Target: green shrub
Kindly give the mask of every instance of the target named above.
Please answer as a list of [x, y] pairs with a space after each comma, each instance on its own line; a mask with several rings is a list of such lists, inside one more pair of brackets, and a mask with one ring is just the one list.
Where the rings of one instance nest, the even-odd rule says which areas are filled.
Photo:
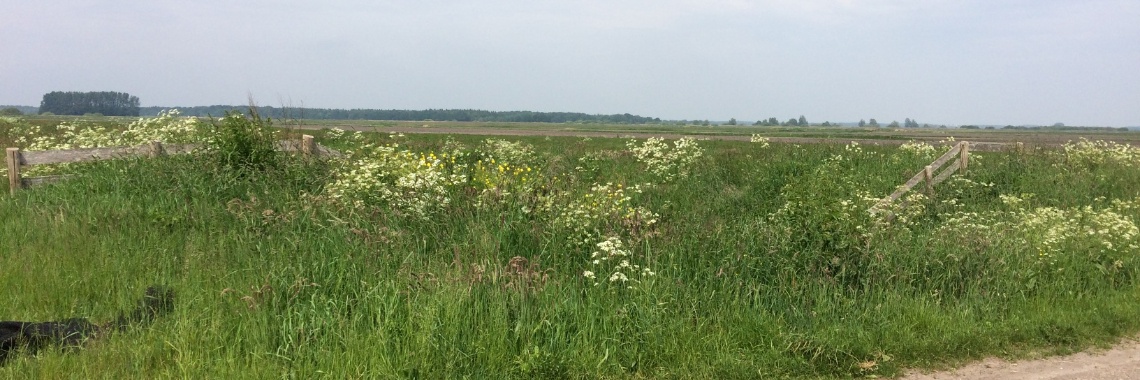
[[255, 109], [251, 106], [248, 116], [235, 111], [228, 111], [222, 119], [212, 121], [212, 127], [206, 139], [206, 154], [217, 167], [230, 170], [247, 171], [262, 171], [279, 167], [281, 163], [281, 157], [276, 147], [276, 132], [272, 127], [272, 120], [268, 118], [262, 119]]

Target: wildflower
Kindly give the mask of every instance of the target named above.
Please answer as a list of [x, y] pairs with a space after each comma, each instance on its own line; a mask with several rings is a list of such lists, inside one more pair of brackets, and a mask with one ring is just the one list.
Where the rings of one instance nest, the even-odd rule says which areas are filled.
[[396, 143], [375, 148], [371, 155], [343, 163], [337, 174], [337, 179], [324, 189], [331, 199], [338, 200], [347, 205], [358, 207], [387, 205], [426, 220], [434, 212], [450, 204], [449, 189], [465, 182], [466, 177], [437, 160], [426, 162], [427, 155], [419, 156], [397, 150]]
[[631, 205], [632, 199], [623, 188], [610, 183], [593, 185], [589, 192], [576, 199], [570, 200], [567, 204], [551, 210], [554, 214], [552, 221], [554, 225], [567, 229], [571, 232], [570, 240], [573, 245], [587, 244], [602, 238], [605, 227], [633, 228], [642, 231], [647, 231], [655, 225], [659, 216], [648, 209]]
[[756, 143], [760, 144], [760, 148], [765, 148], [769, 147], [769, 143], [770, 139], [757, 134], [752, 134], [750, 140], [751, 143]]
[[[632, 252], [626, 249], [621, 239], [617, 237], [611, 237], [595, 244], [597, 251], [592, 252], [591, 257], [599, 257], [591, 263], [597, 268], [605, 268], [605, 262], [618, 262], [607, 270], [610, 274], [605, 277], [608, 283], [616, 283], [625, 285], [629, 289], [633, 289], [634, 285], [642, 282], [647, 278], [656, 275], [651, 269], [640, 264], [635, 264]], [[595, 275], [593, 271], [584, 271], [585, 277], [593, 279]]]
[[1107, 163], [1112, 163], [1130, 167], [1140, 166], [1140, 149], [1127, 144], [1120, 144], [1110, 141], [1090, 141], [1081, 137], [1080, 141], [1066, 143], [1063, 148], [1065, 158], [1073, 163], [1085, 165], [1093, 165]]
[[911, 140], [899, 146], [898, 150], [912, 155], [917, 157], [928, 158], [932, 158], [937, 154], [937, 149], [933, 146], [924, 142]]
[[703, 156], [703, 149], [691, 138], [682, 138], [675, 141], [671, 147], [661, 138], [650, 138], [640, 145], [634, 140], [627, 141], [627, 147], [641, 163], [645, 165], [648, 171], [666, 181], [687, 176], [691, 167], [699, 157]]
[[[982, 213], [959, 212], [948, 215], [947, 221], [938, 231], [951, 239], [962, 241], [984, 240], [995, 231], [999, 231], [1017, 245], [1008, 249], [1014, 252], [1030, 252], [1035, 262], [1041, 265], [1054, 265], [1059, 257], [1070, 257], [1074, 255], [1085, 255], [1087, 259], [1099, 264], [1113, 263], [1117, 260], [1133, 257], [1140, 253], [1135, 243], [1140, 234], [1140, 228], [1133, 219], [1124, 213], [1128, 208], [1120, 209], [1112, 206], [1101, 208], [1089, 206], [1069, 208], [1043, 207], [1030, 207], [1024, 200], [1032, 198], [1030, 193], [1019, 196], [1001, 196], [1009, 209]], [[1126, 204], [1130, 202], [1115, 202], [1115, 204]]]

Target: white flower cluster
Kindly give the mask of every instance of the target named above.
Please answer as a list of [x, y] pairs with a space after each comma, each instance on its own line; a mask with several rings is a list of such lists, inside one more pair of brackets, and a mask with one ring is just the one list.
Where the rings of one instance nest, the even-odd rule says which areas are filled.
[[932, 158], [937, 154], [937, 150], [934, 146], [925, 142], [912, 140], [899, 146], [898, 150], [917, 157]]
[[[632, 289], [634, 285], [642, 282], [649, 277], [653, 277], [656, 273], [646, 266], [630, 263], [634, 258], [630, 250], [626, 248], [619, 237], [610, 237], [596, 244], [597, 251], [592, 252], [590, 258], [592, 267], [598, 271], [587, 270], [583, 272], [582, 276], [594, 282], [595, 287], [605, 283]], [[602, 274], [600, 280], [598, 273]]]
[[57, 125], [55, 134], [40, 134], [40, 128], [35, 126], [18, 138], [16, 143], [25, 145], [25, 150], [60, 150], [119, 146], [119, 135], [116, 131], [101, 125], [70, 124], [65, 122]]
[[[169, 144], [176, 143], [202, 143], [204, 135], [201, 131], [201, 125], [196, 118], [181, 118], [178, 110], [167, 110], [152, 118], [140, 118], [125, 127], [110, 127], [105, 125], [74, 122], [64, 122], [54, 127], [54, 133], [45, 133], [43, 128], [33, 125], [16, 124], [6, 133], [10, 136], [15, 136], [14, 142], [26, 150], [33, 151], [135, 146], [143, 145], [155, 141]], [[41, 165], [28, 168], [25, 174], [32, 176], [67, 172], [76, 164], [64, 163], [63, 164]]]
[[1110, 201], [1111, 208], [1116, 211], [1125, 214], [1140, 214], [1140, 198], [1128, 201], [1118, 199], [1114, 199]]
[[195, 118], [180, 118], [178, 110], [167, 110], [152, 118], [140, 118], [130, 124], [125, 129], [111, 128], [103, 125], [87, 124], [62, 123], [55, 127], [57, 133], [43, 134], [39, 126], [29, 126], [18, 131], [17, 143], [22, 145], [27, 150], [57, 150], [140, 145], [155, 141], [166, 143], [197, 143], [203, 141], [199, 121]]
[[493, 159], [500, 163], [516, 166], [528, 165], [534, 163], [535, 157], [535, 152], [531, 145], [521, 142], [515, 142], [497, 139], [487, 139], [482, 144], [481, 150], [487, 159]]
[[749, 142], [760, 144], [760, 148], [766, 148], [770, 146], [769, 141], [770, 143], [770, 138], [765, 137], [757, 134], [752, 134]]
[[344, 129], [334, 127], [330, 129], [326, 132], [326, 137], [332, 140], [338, 140], [343, 139], [346, 133]]
[[[583, 194], [581, 198], [571, 200], [567, 205], [551, 210], [555, 215], [553, 223], [571, 231], [571, 244], [576, 245], [587, 245], [599, 239], [607, 233], [614, 233], [621, 231], [634, 233], [649, 229], [656, 224], [659, 215], [643, 207], [631, 205], [631, 197], [626, 194], [626, 189], [620, 184], [607, 183], [592, 186], [590, 192]], [[628, 189], [636, 194], [641, 192], [640, 185]]]
[[1012, 208], [1022, 208], [1027, 205], [1030, 200], [1034, 197], [1034, 194], [1008, 195], [1010, 194], [1000, 194], [999, 198], [1002, 202], [1004, 204]]
[[1069, 161], [1084, 164], [1095, 164], [1114, 163], [1130, 167], [1140, 166], [1140, 149], [1127, 144], [1120, 144], [1110, 141], [1101, 141], [1103, 140], [1091, 141], [1083, 138], [1079, 141], [1066, 143], [1063, 148], [1065, 156]]
[[377, 148], [369, 157], [365, 157], [349, 162], [341, 168], [337, 174], [337, 180], [327, 186], [325, 190], [331, 199], [356, 207], [387, 205], [419, 218], [426, 219], [436, 211], [450, 204], [450, 187], [466, 182], [465, 176], [455, 173], [447, 167], [447, 157], [438, 157], [433, 153], [419, 154], [398, 150], [394, 145], [385, 145]]
[[1073, 208], [1029, 207], [1031, 195], [1002, 195], [1002, 200], [1011, 210], [976, 213], [958, 212], [950, 215], [940, 231], [963, 241], [991, 238], [995, 236], [1003, 236], [1012, 241], [1013, 245], [1033, 254], [1040, 262], [1053, 262], [1058, 255], [1084, 254], [1094, 261], [1130, 260], [1140, 254], [1140, 229], [1132, 216], [1140, 206], [1140, 199], [1129, 201], [1114, 200], [1108, 207], [1098, 208], [1088, 206]]
[[627, 141], [627, 146], [637, 159], [646, 166], [648, 171], [665, 181], [687, 176], [691, 167], [697, 159], [703, 155], [703, 150], [694, 139], [685, 137], [674, 141], [672, 145], [665, 143], [664, 139], [651, 137], [639, 145], [636, 140]]
[[[403, 134], [390, 133], [385, 137], [379, 134], [366, 134], [360, 131], [348, 132], [342, 129], [337, 128], [333, 128], [325, 135], [329, 142], [338, 143], [342, 146], [341, 153], [343, 154], [342, 164], [376, 156], [378, 151], [401, 147], [400, 141], [405, 137]], [[368, 137], [371, 136], [381, 136], [375, 140]]]
[[139, 145], [153, 141], [157, 141], [168, 144], [200, 143], [204, 141], [200, 123], [196, 117], [179, 117], [180, 111], [176, 109], [161, 111], [157, 117], [151, 118], [141, 118], [129, 124], [120, 136], [120, 145]]
[[834, 164], [845, 165], [862, 160], [883, 157], [882, 153], [874, 151], [865, 151], [861, 145], [857, 141], [853, 141], [844, 146], [844, 152], [835, 154], [825, 159], [824, 165], [832, 165], [832, 167], [824, 170], [828, 170], [835, 169]]

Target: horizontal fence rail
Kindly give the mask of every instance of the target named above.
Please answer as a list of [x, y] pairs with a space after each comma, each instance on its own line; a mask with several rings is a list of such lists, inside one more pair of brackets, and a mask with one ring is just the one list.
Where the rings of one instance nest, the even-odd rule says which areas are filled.
[[[891, 194], [868, 210], [873, 214], [879, 213], [901, 198], [920, 183], [925, 183], [925, 191], [929, 197], [934, 195], [934, 186], [943, 182], [958, 171], [965, 172], [968, 166], [970, 142], [961, 141], [944, 154], [928, 165], [902, 185]], [[939, 173], [935, 175], [946, 163], [952, 163]]]
[[[18, 148], [6, 148], [6, 159], [10, 190], [13, 195], [20, 189], [47, 183], [55, 182], [67, 177], [66, 175], [59, 175], [36, 177], [21, 177], [21, 167], [37, 165], [84, 162], [129, 157], [156, 157], [165, 155], [190, 153], [203, 147], [199, 144], [165, 144], [155, 141], [145, 145], [123, 147], [89, 148], [62, 150], [38, 151], [23, 151]], [[301, 140], [281, 140], [276, 142], [276, 149], [285, 152], [299, 152], [307, 156], [341, 156], [340, 152], [318, 144], [311, 135], [303, 135]]]

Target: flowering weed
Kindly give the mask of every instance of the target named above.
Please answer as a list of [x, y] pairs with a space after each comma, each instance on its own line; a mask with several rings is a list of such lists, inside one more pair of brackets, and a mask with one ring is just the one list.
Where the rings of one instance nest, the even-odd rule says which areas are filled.
[[750, 138], [750, 142], [758, 144], [760, 148], [767, 148], [770, 146], [769, 141], [771, 139], [757, 134], [753, 134]]
[[438, 156], [431, 152], [417, 154], [400, 149], [396, 144], [376, 147], [369, 156], [344, 163], [335, 175], [336, 179], [325, 188], [325, 192], [332, 201], [355, 208], [389, 206], [420, 219], [426, 219], [449, 204], [453, 187], [465, 183], [466, 177], [461, 173], [456, 173], [451, 165], [451, 156]]
[[632, 197], [626, 193], [641, 194], [641, 187], [636, 185], [628, 190], [621, 184], [605, 183], [592, 186], [589, 191], [565, 204], [558, 204], [549, 211], [553, 216], [553, 224], [564, 229], [568, 234], [572, 246], [588, 246], [610, 234], [621, 234], [627, 236], [642, 237], [651, 232], [658, 219], [659, 215], [641, 206], [634, 206], [631, 201]]
[[674, 141], [672, 145], [668, 144], [661, 138], [649, 138], [639, 145], [636, 140], [627, 141], [627, 147], [649, 172], [659, 177], [662, 181], [667, 182], [677, 178], [683, 178], [687, 176], [695, 162], [705, 153], [694, 139], [685, 137]]
[[590, 254], [590, 270], [583, 271], [582, 276], [593, 282], [594, 287], [605, 284], [607, 288], [612, 287], [630, 289], [654, 276], [655, 272], [643, 264], [638, 264], [637, 259], [618, 237], [610, 237], [596, 244], [597, 250]]
[[1067, 160], [1071, 165], [1088, 166], [1108, 164], [1114, 164], [1132, 168], [1140, 167], [1140, 149], [1126, 144], [1120, 144], [1110, 141], [1091, 141], [1083, 138], [1078, 141], [1066, 143], [1063, 147], [1063, 151]]

